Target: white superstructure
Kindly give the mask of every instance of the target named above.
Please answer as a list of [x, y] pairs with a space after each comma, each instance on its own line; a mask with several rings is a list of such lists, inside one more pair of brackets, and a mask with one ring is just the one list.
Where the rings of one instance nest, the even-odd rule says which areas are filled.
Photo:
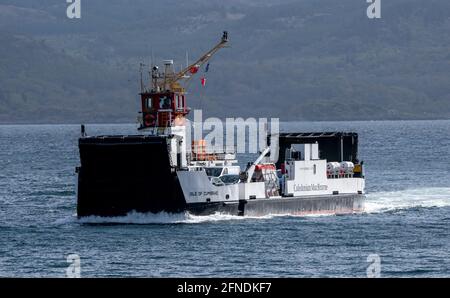
[[194, 161], [186, 168], [176, 172], [185, 197], [188, 203], [232, 201], [290, 197], [331, 196], [342, 194], [364, 194], [364, 179], [361, 174], [355, 177], [353, 162], [348, 161], [340, 162], [329, 162], [324, 159], [319, 159], [319, 143], [308, 143], [304, 144], [297, 144], [286, 150], [285, 160], [282, 164], [281, 169], [277, 170], [274, 164], [269, 162], [267, 157], [269, 150], [264, 151], [254, 164], [243, 173], [234, 160]]

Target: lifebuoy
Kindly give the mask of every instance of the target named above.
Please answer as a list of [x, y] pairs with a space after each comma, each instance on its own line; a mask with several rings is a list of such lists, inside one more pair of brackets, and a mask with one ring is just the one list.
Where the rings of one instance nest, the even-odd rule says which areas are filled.
[[155, 118], [153, 114], [146, 114], [144, 118], [144, 123], [146, 127], [154, 126], [155, 124]]

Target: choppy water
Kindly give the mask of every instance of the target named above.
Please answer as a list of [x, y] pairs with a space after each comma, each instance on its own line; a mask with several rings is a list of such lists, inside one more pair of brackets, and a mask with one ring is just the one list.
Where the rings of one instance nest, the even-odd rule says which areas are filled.
[[[365, 161], [367, 180], [367, 212], [361, 215], [296, 217], [292, 216], [239, 217], [219, 215], [200, 217], [187, 214], [173, 215], [164, 214], [152, 215], [134, 214], [118, 219], [90, 218], [80, 222], [75, 216], [74, 168], [78, 165], [77, 139], [79, 135], [79, 126], [0, 126], [0, 276], [49, 276], [64, 277], [68, 265], [66, 256], [73, 253], [81, 255], [81, 276], [262, 276], [266, 277], [289, 276], [366, 276], [368, 254], [378, 254], [381, 259], [381, 276], [450, 276], [450, 121], [423, 121], [419, 122], [353, 122], [289, 123], [283, 125], [283, 130], [295, 131], [352, 130], [360, 133], [360, 157]], [[133, 125], [96, 125], [87, 127], [90, 134], [120, 133], [135, 133]]]

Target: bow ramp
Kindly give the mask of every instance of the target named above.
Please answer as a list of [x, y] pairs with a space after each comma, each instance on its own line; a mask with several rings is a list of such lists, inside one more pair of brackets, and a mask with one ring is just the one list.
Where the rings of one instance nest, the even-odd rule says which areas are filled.
[[77, 211], [79, 217], [90, 216], [122, 216], [132, 211], [143, 212], [180, 212], [185, 209], [185, 205], [175, 171], [168, 145], [174, 136], [159, 136], [107, 136], [83, 137], [79, 139], [79, 145], [81, 166], [77, 168], [78, 179], [77, 196], [78, 200]]

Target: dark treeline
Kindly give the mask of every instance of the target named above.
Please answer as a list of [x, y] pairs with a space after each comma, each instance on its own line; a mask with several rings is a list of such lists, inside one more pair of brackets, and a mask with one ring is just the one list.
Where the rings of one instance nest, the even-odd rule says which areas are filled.
[[174, 59], [177, 70], [185, 63], [185, 54], [188, 49], [191, 61], [216, 43], [225, 29], [229, 31], [231, 47], [220, 52], [211, 60], [206, 87], [201, 87], [199, 76], [191, 81], [189, 98], [192, 108], [203, 108], [206, 116], [233, 117], [241, 116], [278, 117], [287, 120], [450, 119], [450, 2], [443, 0], [382, 0], [382, 19], [371, 20], [366, 17], [366, 0], [246, 0], [208, 0], [180, 1], [112, 0], [82, 1], [82, 19], [70, 21], [66, 16], [66, 0], [3, 0], [0, 5], [0, 123], [29, 122], [133, 122], [138, 112], [139, 62], [150, 63], [152, 53], [155, 60]]

